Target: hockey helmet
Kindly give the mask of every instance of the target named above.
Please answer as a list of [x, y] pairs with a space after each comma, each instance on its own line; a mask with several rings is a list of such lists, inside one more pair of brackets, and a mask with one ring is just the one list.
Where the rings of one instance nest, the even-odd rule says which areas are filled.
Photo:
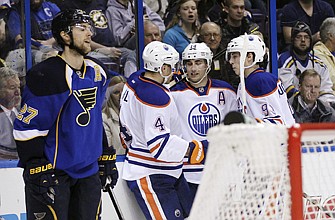
[[92, 29], [92, 31], [91, 29], [93, 36], [95, 33], [94, 26], [90, 17], [85, 11], [78, 9], [68, 9], [57, 14], [53, 20], [52, 23], [52, 32], [54, 37], [57, 41], [58, 43], [63, 44], [63, 40], [60, 35], [61, 31], [63, 31], [67, 33], [71, 33], [71, 28], [72, 26], [77, 24], [86, 23], [90, 25]]
[[209, 47], [204, 43], [190, 43], [184, 50], [182, 54], [182, 60], [184, 64], [184, 61], [192, 59], [205, 59], [209, 67], [211, 65], [213, 54]]
[[[255, 35], [249, 35], [245, 34], [231, 40], [227, 47], [226, 56], [226, 60], [229, 61], [229, 54], [233, 52], [238, 52], [241, 54], [242, 50], [245, 49], [247, 53], [254, 53], [254, 63], [262, 62], [264, 60], [264, 56], [266, 52], [266, 48], [265, 44], [261, 38], [259, 36]], [[246, 45], [243, 44], [246, 43]]]
[[149, 71], [156, 72], [161, 72], [161, 67], [165, 64], [171, 65], [172, 68], [176, 68], [175, 67], [179, 60], [179, 53], [171, 46], [167, 44], [163, 43], [159, 41], [153, 41], [146, 46], [143, 51], [142, 57], [144, 62], [144, 69]]

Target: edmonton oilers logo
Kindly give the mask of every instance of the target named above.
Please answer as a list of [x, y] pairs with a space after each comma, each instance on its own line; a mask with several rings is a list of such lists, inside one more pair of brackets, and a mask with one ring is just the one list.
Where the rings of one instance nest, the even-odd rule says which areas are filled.
[[188, 123], [193, 132], [194, 132], [198, 135], [205, 137], [209, 128], [219, 124], [221, 120], [220, 115], [218, 108], [214, 105], [210, 103], [199, 103], [193, 107], [192, 108], [188, 116]]

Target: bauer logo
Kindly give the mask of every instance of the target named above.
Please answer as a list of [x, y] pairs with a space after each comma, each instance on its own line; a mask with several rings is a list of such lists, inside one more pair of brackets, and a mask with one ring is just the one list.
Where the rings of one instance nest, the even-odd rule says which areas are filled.
[[221, 120], [220, 113], [217, 107], [210, 103], [198, 103], [198, 104], [192, 107], [189, 113], [188, 118], [188, 123], [193, 132], [195, 132], [197, 135], [205, 137], [209, 128], [219, 124]]

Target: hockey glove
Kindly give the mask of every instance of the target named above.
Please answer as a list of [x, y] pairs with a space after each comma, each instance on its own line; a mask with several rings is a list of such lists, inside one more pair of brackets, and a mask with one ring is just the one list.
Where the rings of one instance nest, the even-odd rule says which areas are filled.
[[23, 177], [25, 182], [26, 188], [30, 191], [31, 195], [41, 202], [48, 205], [53, 204], [55, 200], [55, 196], [57, 195], [58, 186], [58, 181], [54, 173], [54, 170], [52, 164], [44, 158], [39, 159], [33, 159], [27, 162], [23, 173]]
[[205, 158], [208, 146], [208, 141], [205, 140], [200, 142], [195, 140], [193, 140], [193, 141], [189, 143], [189, 156], [188, 163], [193, 164], [200, 164], [200, 163], [204, 164], [205, 162]]
[[106, 180], [109, 180], [112, 187], [116, 185], [118, 178], [118, 171], [116, 165], [116, 152], [114, 148], [112, 147], [105, 147], [103, 154], [104, 155], [101, 155], [98, 162], [99, 164], [99, 171], [102, 187], [104, 190], [109, 181]]

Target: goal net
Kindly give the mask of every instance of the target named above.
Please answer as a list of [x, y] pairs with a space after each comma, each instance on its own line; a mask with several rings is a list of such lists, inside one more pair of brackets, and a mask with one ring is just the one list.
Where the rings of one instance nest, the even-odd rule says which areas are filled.
[[220, 125], [211, 129], [208, 134], [210, 145], [208, 150], [204, 172], [191, 212], [190, 219], [228, 220], [277, 219], [292, 220], [309, 219], [335, 219], [334, 207], [335, 203], [335, 179], [331, 176], [332, 169], [335, 165], [335, 124], [316, 128], [323, 125], [297, 125], [288, 130], [285, 126], [266, 124], [234, 124], [229, 126]]

